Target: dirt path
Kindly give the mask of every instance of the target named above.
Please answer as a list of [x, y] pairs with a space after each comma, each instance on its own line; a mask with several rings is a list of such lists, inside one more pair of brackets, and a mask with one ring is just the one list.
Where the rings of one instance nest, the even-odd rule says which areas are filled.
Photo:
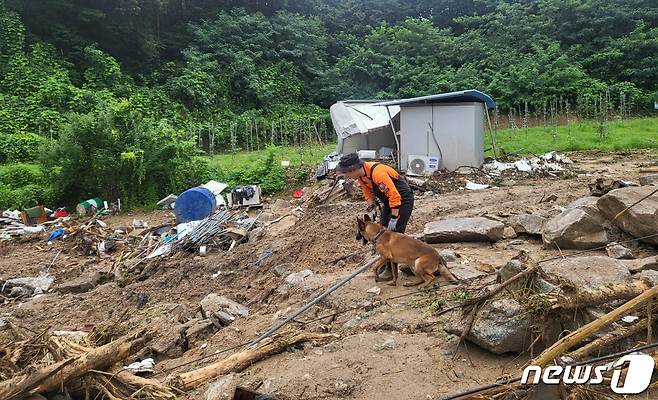
[[[266, 236], [258, 242], [245, 244], [228, 253], [211, 253], [207, 257], [181, 256], [164, 261], [150, 278], [120, 288], [115, 282], [105, 283], [86, 293], [74, 294], [49, 293], [22, 303], [11, 302], [0, 306], [0, 316], [8, 316], [35, 331], [46, 329], [70, 330], [88, 324], [126, 330], [145, 326], [158, 327], [163, 342], [177, 340], [176, 333], [167, 329], [182, 314], [193, 315], [197, 313], [199, 301], [209, 293], [218, 293], [245, 303], [268, 291], [274, 290], [265, 300], [252, 306], [250, 315], [217, 332], [207, 332], [191, 340], [186, 351], [173, 344], [166, 355], [157, 356], [157, 368], [162, 372], [187, 362], [193, 363], [175, 370], [181, 372], [202, 365], [192, 361], [227, 347], [251, 339], [362, 263], [367, 254], [330, 265], [328, 261], [364, 248], [355, 239], [355, 217], [363, 210], [363, 204], [344, 202], [311, 210], [292, 228], [279, 237]], [[454, 338], [442, 331], [440, 322], [428, 326], [422, 324], [431, 316], [433, 296], [410, 295], [378, 305], [379, 300], [410, 293], [413, 289], [380, 285], [381, 294], [373, 295], [365, 292], [376, 284], [369, 271], [357, 278], [299, 319], [305, 321], [328, 313], [354, 308], [330, 321], [326, 319], [308, 324], [307, 329], [340, 334], [340, 338], [327, 343], [295, 349], [256, 364], [239, 375], [242, 385], [269, 390], [283, 399], [326, 399], [341, 398], [364, 399], [394, 399], [428, 399], [492, 382], [504, 375], [517, 375], [529, 356], [495, 356], [472, 345], [452, 362]], [[515, 186], [475, 191], [462, 190], [442, 195], [425, 194], [417, 196], [416, 207], [408, 229], [409, 234], [421, 233], [425, 224], [435, 218], [484, 215], [497, 219], [519, 212], [539, 212], [550, 215], [573, 200], [589, 193], [587, 184], [598, 175], [636, 181], [640, 164], [657, 159], [653, 152], [571, 154], [580, 175], [567, 179], [547, 177], [518, 179]], [[109, 268], [112, 262], [78, 255], [65, 241], [49, 246], [44, 242], [16, 243], [0, 243], [0, 278], [35, 276], [47, 269], [58, 282], [73, 279], [91, 268]], [[559, 255], [557, 251], [543, 249], [540, 239], [525, 238], [504, 240], [494, 244], [447, 244], [436, 247], [453, 249], [462, 256], [461, 263], [472, 263], [484, 269], [501, 267], [523, 248], [536, 260]], [[156, 225], [172, 218], [166, 211], [109, 217], [106, 222], [113, 227], [129, 224], [135, 217]], [[301, 285], [283, 292], [279, 289], [284, 279], [276, 274], [277, 266], [293, 272], [309, 269], [315, 273]], [[653, 249], [633, 244], [632, 249], [639, 256], [652, 254]], [[272, 250], [273, 256], [259, 267], [253, 263], [267, 250]], [[206, 387], [202, 387], [185, 398], [203, 399]], [[547, 203], [539, 200], [555, 193], [557, 200]]]

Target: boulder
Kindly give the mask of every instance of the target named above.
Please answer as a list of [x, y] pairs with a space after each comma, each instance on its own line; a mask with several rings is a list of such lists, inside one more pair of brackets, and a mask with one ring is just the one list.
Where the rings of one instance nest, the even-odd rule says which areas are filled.
[[288, 285], [295, 286], [299, 285], [304, 282], [305, 279], [313, 275], [313, 273], [310, 269], [306, 269], [301, 271], [300, 272], [292, 273], [286, 276], [285, 281]]
[[658, 271], [652, 270], [645, 270], [638, 274], [637, 277], [646, 281], [652, 285], [654, 285], [652, 286], [658, 285]]
[[229, 324], [238, 317], [247, 317], [249, 314], [249, 309], [243, 305], [227, 298], [213, 293], [206, 296], [200, 303], [202, 309], [206, 317], [212, 321], [217, 326], [224, 326]]
[[627, 268], [633, 273], [650, 270], [658, 270], [658, 256], [650, 256], [641, 259], [631, 260], [626, 260], [622, 261]]
[[509, 226], [512, 227], [517, 234], [542, 235], [542, 228], [546, 220], [544, 217], [532, 214], [519, 214], [513, 216], [509, 218], [508, 223]]
[[[613, 221], [621, 230], [633, 236], [638, 238], [658, 233], [658, 194], [645, 199], [631, 208]], [[650, 186], [642, 186], [638, 187], [628, 187], [614, 190], [598, 199], [597, 206], [608, 219], [613, 220], [618, 213], [653, 192], [657, 188]], [[641, 240], [647, 243], [658, 245], [658, 235]]]
[[628, 267], [622, 261], [604, 256], [588, 256], [584, 257], [572, 257], [544, 262], [540, 264], [544, 272], [560, 279], [569, 281], [579, 289], [595, 289], [607, 285], [628, 282], [631, 280], [631, 274]]
[[558, 215], [546, 221], [543, 227], [542, 237], [544, 242], [548, 245], [555, 245], [562, 249], [590, 249], [603, 246], [610, 242], [610, 238], [607, 229], [608, 224], [603, 216], [596, 206], [598, 198], [594, 197], [584, 197], [573, 202], [563, 211]]
[[455, 218], [433, 221], [425, 225], [424, 232], [424, 236], [425, 242], [430, 243], [467, 242], [494, 242], [504, 238], [504, 231], [505, 225], [501, 222], [481, 217], [473, 217], [471, 218]]
[[641, 176], [639, 179], [640, 185], [646, 186], [647, 185], [658, 185], [658, 174], [651, 174], [653, 175], [649, 175]]
[[299, 219], [297, 216], [291, 214], [283, 217], [275, 222], [269, 223], [267, 230], [267, 234], [271, 236], [280, 236], [295, 225]]
[[64, 282], [58, 284], [53, 287], [53, 290], [60, 293], [82, 293], [87, 292], [91, 290], [97, 286], [100, 282], [102, 278], [101, 272], [95, 271], [89, 271], [78, 277], [74, 279]]
[[462, 280], [468, 280], [487, 275], [487, 273], [480, 270], [475, 266], [468, 264], [457, 264], [450, 267], [450, 271], [457, 279]]
[[460, 257], [461, 259], [461, 255], [460, 255], [454, 251], [449, 249], [437, 249], [437, 250], [443, 259], [447, 262], [457, 262]]
[[[494, 300], [484, 306], [480, 311], [471, 330], [466, 339], [482, 348], [497, 354], [502, 354], [510, 352], [519, 353], [526, 351], [530, 344], [531, 323], [529, 315], [521, 305], [514, 299], [507, 298]], [[460, 334], [462, 329], [461, 323], [454, 326], [446, 326], [446, 332], [453, 334]]]
[[6, 280], [5, 283], [14, 286], [24, 286], [30, 289], [35, 295], [42, 294], [47, 292], [54, 282], [54, 276], [47, 273], [41, 275], [37, 277], [31, 277], [17, 278]]
[[614, 242], [606, 245], [606, 252], [609, 257], [617, 259], [633, 259], [635, 258], [630, 249], [620, 244]]
[[504, 239], [514, 239], [517, 237], [517, 233], [516, 232], [513, 228], [509, 226], [505, 226], [503, 236]]
[[233, 400], [235, 391], [239, 383], [239, 379], [235, 374], [231, 373], [231, 374], [223, 376], [209, 385], [205, 393], [205, 400]]

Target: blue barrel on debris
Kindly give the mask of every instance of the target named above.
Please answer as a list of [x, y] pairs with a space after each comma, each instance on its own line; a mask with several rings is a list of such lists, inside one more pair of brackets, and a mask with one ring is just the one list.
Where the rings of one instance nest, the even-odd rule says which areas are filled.
[[179, 195], [175, 202], [174, 211], [178, 223], [183, 223], [191, 221], [201, 220], [206, 218], [213, 214], [217, 206], [216, 196], [209, 190], [203, 187], [195, 187], [185, 191]]

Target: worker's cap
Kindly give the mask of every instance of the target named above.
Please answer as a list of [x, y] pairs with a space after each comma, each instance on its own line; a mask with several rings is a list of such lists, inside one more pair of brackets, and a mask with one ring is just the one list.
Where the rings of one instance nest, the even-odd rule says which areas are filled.
[[353, 171], [358, 169], [362, 167], [363, 163], [359, 158], [356, 153], [351, 153], [342, 156], [336, 168], [336, 172], [340, 173], [344, 173]]

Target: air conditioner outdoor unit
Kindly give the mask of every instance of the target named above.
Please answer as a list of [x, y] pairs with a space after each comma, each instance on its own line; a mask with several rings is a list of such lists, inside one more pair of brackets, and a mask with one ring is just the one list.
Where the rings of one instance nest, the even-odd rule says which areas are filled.
[[408, 160], [407, 175], [418, 176], [430, 175], [438, 169], [439, 163], [439, 157], [433, 156], [409, 155]]

